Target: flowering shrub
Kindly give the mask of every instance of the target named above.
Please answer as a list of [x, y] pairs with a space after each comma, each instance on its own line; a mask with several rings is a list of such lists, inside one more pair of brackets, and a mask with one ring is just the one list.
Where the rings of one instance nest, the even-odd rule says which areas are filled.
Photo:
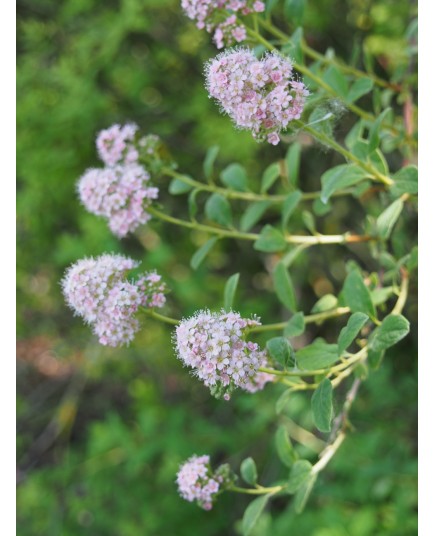
[[[294, 392], [311, 393], [312, 421], [318, 434], [327, 434], [315, 462], [300, 458], [302, 450], [292, 445], [286, 427], [276, 429], [276, 446], [279, 458], [288, 469], [270, 486], [259, 485], [256, 464], [250, 457], [242, 462], [239, 473], [248, 487], [235, 486], [238, 477], [224, 464], [213, 473], [208, 455], [191, 457], [181, 466], [176, 479], [181, 497], [209, 511], [222, 491], [259, 495], [244, 512], [243, 533], [248, 536], [271, 497], [292, 495], [295, 512], [303, 511], [316, 480], [349, 434], [348, 415], [368, 370], [378, 368], [386, 351], [406, 336], [411, 326], [402, 313], [408, 296], [410, 274], [416, 265], [416, 249], [399, 256], [389, 247], [396, 223], [417, 192], [417, 170], [409, 161], [414, 140], [408, 118], [397, 122], [388, 108], [372, 115], [354, 103], [372, 92], [375, 86], [400, 94], [403, 88], [314, 51], [296, 34], [290, 38], [300, 64], [289, 57], [286, 45], [279, 49], [275, 41], [287, 43], [289, 37], [262, 15], [264, 2], [182, 0], [183, 10], [198, 26], [212, 33], [218, 49], [243, 41], [269, 50], [261, 57], [249, 46], [226, 50], [206, 63], [206, 89], [239, 129], [250, 130], [255, 139], [275, 146], [284, 141], [291, 144], [284, 159], [279, 156], [265, 167], [259, 189], [242, 165], [234, 162], [219, 173], [220, 185], [214, 169], [217, 152], [213, 147], [205, 157], [203, 168], [206, 182], [179, 171], [159, 138], [152, 134], [141, 137], [136, 124], [114, 125], [98, 134], [97, 150], [106, 168], [87, 170], [77, 185], [83, 205], [93, 214], [107, 218], [112, 232], [120, 238], [146, 224], [150, 217], [211, 236], [192, 257], [191, 266], [195, 270], [206, 258], [219, 239], [245, 240], [265, 256], [277, 302], [285, 308], [277, 322], [261, 323], [251, 310], [251, 320], [232, 310], [241, 273], [233, 274], [224, 285], [224, 308], [218, 312], [203, 310], [182, 321], [153, 311], [165, 304], [165, 286], [155, 272], [129, 282], [125, 275], [139, 264], [118, 254], [80, 260], [68, 270], [62, 284], [68, 305], [90, 325], [102, 344], [114, 346], [131, 342], [139, 328], [138, 311], [174, 327], [173, 340], [177, 356], [216, 397], [229, 401], [236, 388], [253, 394], [265, 388], [281, 388], [276, 404], [276, 413], [282, 412]], [[290, 273], [291, 264], [310, 247], [334, 245], [347, 246], [369, 244], [363, 252], [382, 268], [375, 272], [366, 271], [371, 262], [351, 262], [335, 271], [344, 274], [337, 295], [325, 293], [308, 314], [297, 302], [297, 285]], [[337, 198], [361, 198], [367, 193], [378, 198], [376, 213], [366, 217], [359, 232], [346, 229], [337, 235], [318, 232], [319, 219], [327, 216]], [[309, 145], [314, 141], [334, 151], [345, 160], [318, 176], [318, 191], [303, 192], [296, 187], [303, 147], [297, 140], [300, 132]], [[174, 195], [188, 194], [189, 220], [173, 216], [153, 204], [167, 176], [173, 179], [167, 191]], [[335, 342], [313, 337], [306, 326], [346, 317]], [[357, 118], [342, 142], [334, 136], [336, 110], [348, 108]], [[391, 172], [384, 151], [402, 155], [402, 168]], [[351, 377], [353, 381], [340, 401], [334, 399], [334, 392]], [[232, 216], [236, 202], [244, 207], [239, 219]], [[298, 428], [296, 438], [317, 436]], [[314, 87], [310, 93], [300, 75]], [[317, 61], [309, 66], [302, 54]], [[268, 337], [261, 346], [254, 337]], [[150, 172], [159, 189], [150, 185]], [[305, 335], [302, 346], [296, 337]], [[296, 230], [301, 221], [306, 229]], [[300, 218], [291, 219], [298, 210]]]

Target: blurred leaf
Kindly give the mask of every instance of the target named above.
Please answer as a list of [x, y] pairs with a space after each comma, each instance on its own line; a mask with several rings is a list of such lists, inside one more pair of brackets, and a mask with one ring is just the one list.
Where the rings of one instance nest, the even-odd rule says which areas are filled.
[[369, 345], [373, 352], [377, 352], [388, 349], [390, 347], [396, 344], [408, 334], [410, 330], [410, 325], [407, 319], [401, 315], [390, 314], [382, 321], [381, 325], [376, 328], [369, 339]]
[[387, 108], [379, 115], [373, 124], [370, 130], [368, 148], [370, 153], [371, 152], [378, 148], [380, 144], [380, 137], [379, 133], [383, 122], [388, 115], [392, 112], [391, 108]]
[[359, 332], [369, 319], [367, 315], [361, 312], [357, 312], [352, 314], [348, 321], [347, 325], [341, 330], [338, 339], [338, 350], [339, 356], [349, 347], [356, 337]]
[[306, 210], [302, 212], [302, 219], [304, 224], [311, 234], [316, 234], [316, 230], [315, 219], [312, 213]]
[[250, 535], [260, 516], [268, 502], [270, 495], [264, 495], [257, 498], [250, 503], [245, 512], [243, 518], [242, 524], [243, 536], [248, 536]]
[[241, 475], [245, 482], [253, 486], [256, 484], [258, 476], [257, 473], [256, 465], [254, 461], [250, 456], [242, 461], [240, 468]]
[[196, 200], [197, 196], [200, 192], [201, 191], [197, 189], [195, 189], [190, 192], [188, 198], [189, 215], [192, 220], [196, 219], [195, 218], [198, 210], [197, 202]]
[[325, 82], [335, 91], [338, 96], [346, 100], [349, 89], [349, 85], [347, 80], [344, 74], [336, 67], [330, 66], [325, 72], [322, 77]]
[[228, 187], [234, 190], [239, 191], [246, 191], [248, 183], [247, 173], [244, 167], [237, 163], [233, 163], [228, 166], [221, 172], [220, 177], [223, 183]]
[[314, 422], [319, 431], [327, 433], [331, 431], [331, 422], [333, 414], [333, 389], [331, 381], [327, 378], [324, 378], [320, 383], [314, 392], [311, 401]]
[[304, 315], [302, 312], [298, 312], [289, 320], [284, 330], [284, 335], [287, 337], [293, 337], [301, 335], [305, 329]]
[[346, 97], [346, 102], [352, 103], [358, 100], [359, 98], [368, 93], [372, 90], [374, 84], [371, 78], [358, 78], [352, 85]]
[[370, 367], [374, 370], [378, 369], [384, 357], [385, 351], [386, 350], [377, 351], [373, 351], [373, 350], [369, 348], [368, 351], [368, 363]]
[[301, 144], [297, 142], [293, 142], [289, 147], [285, 159], [288, 177], [289, 182], [294, 186], [296, 186], [298, 182], [300, 169], [301, 149]]
[[276, 432], [275, 439], [276, 448], [279, 458], [282, 462], [282, 463], [288, 467], [292, 467], [293, 463], [297, 461], [298, 456], [291, 442], [286, 428], [284, 425], [280, 425]]
[[338, 348], [337, 344], [329, 344], [319, 337], [311, 344], [301, 349], [296, 352], [296, 361], [300, 370], [315, 370], [328, 367], [335, 363], [339, 359]]
[[204, 160], [203, 167], [205, 178], [209, 181], [212, 179], [214, 164], [220, 150], [219, 146], [211, 146], [207, 151], [206, 155]]
[[352, 312], [362, 312], [367, 314], [371, 317], [375, 317], [376, 313], [370, 293], [364, 282], [361, 274], [358, 269], [353, 269], [346, 278], [343, 287], [343, 294], [345, 302]]
[[267, 210], [272, 204], [270, 201], [264, 201], [260, 201], [250, 204], [246, 210], [241, 217], [240, 222], [240, 227], [241, 231], [246, 232], [250, 230], [262, 217]]
[[286, 490], [290, 493], [295, 493], [309, 478], [311, 474], [312, 468], [312, 464], [307, 460], [296, 460], [293, 464], [290, 473], [288, 482], [286, 486]]
[[284, 7], [284, 11], [285, 15], [290, 23], [297, 26], [301, 25], [303, 17], [305, 4], [304, 0], [285, 0]]
[[327, 294], [323, 296], [314, 304], [314, 305], [311, 311], [313, 313], [318, 313], [326, 311], [333, 309], [337, 306], [338, 302], [338, 301], [337, 297], [331, 294]]
[[261, 187], [260, 189], [261, 193], [266, 193], [273, 185], [280, 175], [280, 165], [276, 162], [267, 167], [263, 174], [261, 183]]
[[298, 189], [287, 196], [283, 204], [282, 211], [282, 226], [284, 230], [286, 229], [288, 222], [290, 218], [302, 198], [302, 194]]
[[320, 198], [317, 198], [313, 203], [312, 207], [313, 211], [316, 216], [323, 216], [329, 213], [332, 209], [332, 205], [328, 202], [324, 203]]
[[176, 178], [175, 178], [170, 182], [169, 189], [169, 193], [173, 195], [180, 195], [188, 192], [192, 189], [191, 185], [187, 184], [181, 180]]
[[195, 270], [199, 267], [202, 262], [214, 246], [218, 240], [218, 237], [212, 237], [195, 252], [192, 257], [190, 263], [191, 267]]
[[232, 309], [233, 305], [234, 298], [238, 283], [240, 274], [236, 273], [231, 276], [227, 281], [225, 285], [224, 292], [224, 310], [229, 311]]
[[386, 240], [390, 237], [394, 226], [398, 219], [401, 213], [404, 206], [404, 202], [400, 198], [395, 201], [381, 213], [377, 220], [377, 227], [378, 235], [381, 239]]
[[261, 231], [259, 238], [255, 241], [254, 245], [254, 249], [264, 252], [272, 252], [281, 251], [287, 247], [287, 244], [283, 235], [279, 230], [274, 227], [270, 225], [265, 225]]
[[292, 280], [286, 267], [281, 260], [276, 265], [273, 271], [273, 281], [276, 294], [280, 302], [292, 312], [296, 312], [297, 308], [296, 298]]
[[391, 188], [391, 192], [396, 196], [402, 195], [406, 193], [413, 194], [418, 194], [418, 167], [411, 165], [403, 168], [393, 176], [394, 184]]
[[220, 194], [215, 193], [210, 196], [206, 202], [205, 207], [205, 213], [207, 218], [217, 223], [222, 226], [227, 227], [232, 224], [232, 213], [230, 204], [226, 198]]
[[267, 341], [266, 346], [267, 349], [271, 358], [280, 364], [284, 367], [287, 367], [290, 362], [293, 351], [292, 347], [288, 340], [284, 337], [276, 337]]
[[317, 474], [311, 474], [307, 480], [303, 484], [296, 493], [294, 499], [294, 508], [296, 513], [299, 514], [303, 511], [317, 478]]
[[327, 170], [321, 177], [322, 190], [321, 193], [321, 199], [325, 204], [335, 192], [352, 186], [367, 178], [368, 176], [366, 172], [362, 170], [354, 164], [343, 164]]

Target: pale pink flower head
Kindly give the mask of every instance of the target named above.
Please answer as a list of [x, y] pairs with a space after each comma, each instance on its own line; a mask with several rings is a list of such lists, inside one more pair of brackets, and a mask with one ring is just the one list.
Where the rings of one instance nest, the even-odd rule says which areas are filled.
[[120, 163], [128, 164], [137, 162], [139, 155], [134, 143], [135, 137], [138, 127], [136, 124], [131, 123], [122, 126], [116, 123], [110, 127], [99, 132], [96, 141], [96, 145], [99, 156], [106, 166], [111, 166]]
[[166, 285], [156, 278], [156, 273], [142, 274], [137, 281], [129, 281], [126, 276], [130, 270], [138, 267], [139, 263], [121, 255], [105, 254], [99, 257], [81, 259], [68, 268], [62, 281], [63, 292], [68, 306], [87, 323], [91, 325], [94, 333], [98, 336], [99, 342], [104, 345], [117, 346], [130, 343], [141, 325], [136, 317], [139, 308], [160, 307], [164, 304], [165, 300]]
[[118, 237], [123, 238], [139, 226], [147, 223], [151, 217], [146, 210], [158, 196], [158, 189], [150, 184], [150, 176], [146, 169], [137, 163], [123, 165], [118, 165], [101, 169], [88, 169], [78, 181], [77, 188], [81, 202], [89, 212], [107, 218], [110, 230]]
[[292, 61], [277, 52], [268, 53], [259, 61], [250, 49], [244, 48], [236, 48], [225, 51], [209, 62], [206, 67], [206, 86], [210, 96], [218, 102], [223, 112], [229, 115], [238, 128], [251, 131], [254, 138], [259, 141], [266, 141], [276, 146], [280, 140], [279, 133], [287, 128], [291, 121], [300, 118], [308, 92], [303, 83], [293, 79]]
[[[246, 340], [249, 327], [260, 325], [259, 319], [242, 319], [239, 313], [229, 312], [212, 313], [207, 310], [197, 312], [193, 317], [181, 321], [176, 329], [174, 342], [178, 357], [184, 364], [192, 368], [195, 374], [206, 386], [210, 388], [213, 395], [228, 400], [232, 391], [237, 387], [252, 392], [262, 389], [266, 381], [257, 380], [258, 369], [267, 365], [266, 353], [255, 343]], [[271, 375], [267, 381], [273, 380]]]

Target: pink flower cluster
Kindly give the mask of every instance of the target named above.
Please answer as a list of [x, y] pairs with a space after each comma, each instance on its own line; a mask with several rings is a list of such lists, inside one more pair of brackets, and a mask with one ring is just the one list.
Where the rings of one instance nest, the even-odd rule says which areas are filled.
[[92, 213], [107, 218], [109, 222], [109, 227], [114, 234], [120, 238], [135, 230], [139, 225], [147, 223], [151, 217], [146, 210], [154, 199], [158, 198], [158, 188], [148, 185], [150, 177], [144, 167], [136, 163], [122, 164], [100, 169], [88, 169], [80, 179], [77, 186], [80, 199], [87, 210]]
[[224, 479], [221, 475], [213, 474], [210, 465], [210, 456], [204, 455], [199, 457], [194, 455], [187, 460], [180, 468], [176, 480], [181, 497], [190, 502], [197, 501], [199, 505], [206, 510], [211, 510], [213, 501]]
[[226, 50], [206, 65], [206, 83], [210, 96], [216, 99], [221, 106], [223, 111], [228, 114], [238, 127], [242, 129], [251, 130], [254, 138], [260, 141], [266, 140], [275, 146], [280, 142], [279, 133], [288, 126], [289, 122], [300, 117], [304, 107], [306, 97], [309, 93], [302, 82], [297, 81], [292, 78], [293, 72], [291, 61], [276, 52], [268, 53], [259, 61], [251, 50], [244, 48]]
[[248, 15], [254, 12], [263, 12], [265, 9], [265, 2], [257, 0], [182, 0], [181, 5], [188, 17], [192, 20], [196, 21], [196, 26], [200, 29], [204, 28], [210, 33], [214, 32], [213, 39], [218, 49], [229, 46], [235, 43], [240, 43], [246, 39], [246, 29], [244, 25], [237, 20], [236, 14]]
[[126, 276], [127, 272], [138, 267], [139, 263], [120, 255], [105, 254], [95, 259], [89, 258], [79, 260], [68, 269], [62, 281], [63, 292], [68, 305], [92, 327], [102, 345], [117, 346], [131, 342], [139, 328], [139, 320], [134, 316], [140, 307], [152, 308], [164, 306], [166, 285], [161, 282], [161, 276], [155, 273], [142, 274], [136, 281], [127, 281]]
[[267, 382], [273, 379], [271, 375], [260, 373], [257, 369], [267, 364], [266, 353], [255, 343], [245, 340], [246, 330], [252, 326], [260, 325], [260, 321], [241, 318], [239, 313], [231, 312], [212, 313], [206, 310], [197, 312], [194, 316], [181, 322], [176, 329], [175, 344], [179, 359], [186, 365], [193, 368], [195, 374], [206, 386], [210, 387], [212, 392], [228, 400], [233, 389], [239, 387], [250, 392], [255, 392], [262, 389]]
[[123, 163], [128, 164], [136, 162], [139, 156], [138, 152], [134, 144], [135, 137], [138, 127], [135, 123], [123, 125], [115, 124], [108, 128], [99, 132], [96, 141], [97, 150], [100, 158], [107, 166], [112, 166], [118, 163]]

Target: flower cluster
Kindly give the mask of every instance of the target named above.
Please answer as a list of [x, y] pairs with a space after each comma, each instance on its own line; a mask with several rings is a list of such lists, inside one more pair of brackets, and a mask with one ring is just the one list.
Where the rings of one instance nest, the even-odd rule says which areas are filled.
[[238, 127], [242, 129], [251, 130], [254, 138], [261, 142], [265, 140], [276, 146], [280, 141], [279, 134], [281, 130], [285, 129], [290, 121], [300, 118], [308, 92], [304, 84], [292, 78], [293, 72], [291, 61], [276, 52], [267, 53], [262, 60], [257, 59], [251, 50], [243, 48], [229, 50], [220, 54], [213, 60], [208, 63], [206, 69], [206, 83], [210, 96], [216, 99], [221, 106], [223, 111], [228, 114]]
[[127, 281], [126, 276], [127, 272], [138, 267], [139, 263], [120, 255], [105, 254], [95, 259], [89, 258], [79, 260], [68, 269], [62, 281], [63, 292], [68, 305], [91, 326], [102, 345], [117, 346], [130, 343], [139, 328], [139, 322], [135, 315], [139, 307], [161, 307], [165, 302], [166, 285], [161, 282], [161, 276], [155, 273], [142, 274], [136, 281]]
[[151, 217], [146, 210], [154, 199], [158, 198], [158, 189], [148, 185], [150, 177], [144, 167], [136, 163], [121, 164], [101, 169], [88, 169], [80, 179], [77, 186], [80, 199], [87, 210], [96, 215], [102, 216], [108, 219], [111, 231], [120, 238], [135, 230], [139, 225], [147, 223]]
[[263, 388], [265, 384], [273, 379], [271, 375], [258, 372], [259, 368], [267, 364], [266, 353], [255, 343], [245, 340], [246, 330], [250, 327], [261, 324], [257, 319], [244, 319], [236, 312], [224, 313], [213, 313], [206, 310], [197, 312], [195, 316], [182, 321], [177, 327], [174, 341], [179, 359], [186, 365], [193, 368], [196, 376], [217, 396], [223, 396], [227, 401], [233, 389], [239, 387], [250, 392], [255, 392]]
[[209, 33], [213, 33], [213, 39], [218, 49], [229, 46], [235, 43], [240, 43], [246, 39], [246, 29], [244, 25], [237, 20], [236, 14], [247, 15], [255, 12], [259, 13], [265, 11], [265, 5], [263, 1], [255, 0], [182, 0], [181, 5], [184, 11], [189, 18], [196, 22], [196, 26], [200, 29], [205, 28]]
[[137, 161], [139, 156], [138, 152], [134, 144], [135, 136], [139, 126], [132, 123], [123, 126], [115, 124], [108, 128], [99, 132], [96, 141], [97, 150], [100, 158], [107, 166], [112, 166], [119, 163], [131, 164]]
[[210, 458], [208, 455], [198, 456], [194, 455], [181, 465], [176, 480], [181, 497], [190, 502], [196, 501], [200, 506], [206, 510], [210, 510], [216, 495], [230, 480], [226, 466], [222, 466], [213, 473], [210, 464]]

